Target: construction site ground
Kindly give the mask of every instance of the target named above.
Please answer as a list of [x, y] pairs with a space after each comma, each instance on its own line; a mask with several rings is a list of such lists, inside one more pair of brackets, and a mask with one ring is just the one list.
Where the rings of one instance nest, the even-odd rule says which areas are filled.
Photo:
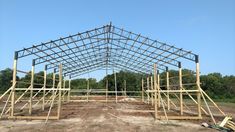
[[[201, 120], [168, 120], [170, 121], [162, 120], [154, 120], [154, 112], [144, 112], [141, 110], [147, 110], [151, 111], [155, 109], [149, 104], [143, 103], [132, 98], [118, 98], [119, 102], [115, 104], [115, 98], [108, 98], [113, 102], [99, 102], [95, 101], [85, 102], [74, 102], [64, 103], [62, 106], [61, 120], [49, 120], [45, 125], [45, 120], [9, 120], [5, 119], [0, 121], [0, 132], [18, 132], [22, 131], [27, 132], [42, 132], [46, 131], [51, 132], [72, 132], [76, 131], [97, 132], [122, 132], [124, 131], [133, 132], [166, 131], [176, 132], [187, 131], [193, 132], [202, 131], [216, 131], [216, 130], [209, 128], [202, 127], [200, 123], [205, 122], [212, 124], [209, 117], [205, 117]], [[235, 103], [219, 103], [219, 104], [224, 112], [235, 117]], [[47, 115], [47, 109], [45, 112], [39, 111], [35, 111], [32, 116], [43, 115], [43, 116]], [[50, 115], [56, 115], [57, 111], [56, 106], [52, 111]], [[221, 120], [221, 117], [216, 118], [216, 120]]]

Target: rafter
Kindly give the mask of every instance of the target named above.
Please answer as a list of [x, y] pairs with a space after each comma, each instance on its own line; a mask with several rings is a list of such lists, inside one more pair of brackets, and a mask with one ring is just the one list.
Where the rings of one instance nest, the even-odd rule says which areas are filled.
[[59, 64], [63, 64], [63, 74], [70, 75], [76, 74], [74, 75], [79, 75], [92, 70], [96, 67], [100, 67], [100, 66], [104, 68], [110, 66], [118, 67], [124, 70], [126, 69], [137, 72], [148, 74], [152, 72], [151, 70], [146, 70], [152, 68], [154, 63], [157, 63], [159, 69], [164, 71], [166, 67], [171, 66], [178, 67], [180, 57], [181, 58], [191, 61], [196, 61], [196, 55], [191, 52], [192, 51], [187, 51], [181, 48], [177, 48], [168, 44], [142, 36], [141, 34], [136, 34], [132, 32], [113, 26], [110, 22], [110, 24], [97, 28], [73, 35], [48, 42], [37, 45], [17, 51], [18, 55], [18, 58], [23, 58], [32, 55], [34, 56], [35, 64], [36, 65], [46, 64], [48, 69], [56, 69], [57, 72]]

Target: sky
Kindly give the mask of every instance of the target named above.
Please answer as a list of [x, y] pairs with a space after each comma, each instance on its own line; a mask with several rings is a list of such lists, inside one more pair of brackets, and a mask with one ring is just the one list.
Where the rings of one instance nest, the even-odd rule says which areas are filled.
[[[111, 21], [114, 25], [136, 33], [140, 33], [144, 36], [162, 41], [193, 52], [200, 55], [200, 64], [201, 74], [207, 74], [213, 72], [219, 72], [225, 75], [235, 75], [235, 0], [179, 0], [175, 1], [171, 0], [115, 0], [57, 0], [14, 0], [0, 0], [0, 70], [4, 69], [8, 67], [12, 68], [13, 62], [14, 51], [27, 47], [38, 44], [77, 33], [105, 25]], [[22, 67], [26, 67], [26, 64], [22, 64]], [[97, 73], [92, 74], [95, 77]]]

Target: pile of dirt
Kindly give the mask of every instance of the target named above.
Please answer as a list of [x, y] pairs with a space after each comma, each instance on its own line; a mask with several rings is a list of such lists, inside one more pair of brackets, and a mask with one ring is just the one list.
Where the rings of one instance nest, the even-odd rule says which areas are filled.
[[120, 100], [118, 101], [120, 102], [136, 102], [138, 101], [134, 98], [124, 98]]

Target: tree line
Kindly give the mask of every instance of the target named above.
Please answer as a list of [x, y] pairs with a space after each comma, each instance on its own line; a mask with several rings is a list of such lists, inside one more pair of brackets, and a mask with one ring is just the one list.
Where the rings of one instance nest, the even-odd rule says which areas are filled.
[[[215, 99], [222, 100], [226, 100], [230, 101], [235, 102], [235, 75], [229, 75], [223, 76], [219, 73], [208, 73], [210, 74], [200, 76], [201, 84], [202, 89], [206, 91], [208, 95]], [[144, 84], [146, 88], [146, 81], [147, 75], [136, 73], [125, 71], [121, 71], [116, 74], [117, 90], [122, 91], [124, 87], [124, 80], [126, 80], [127, 91], [141, 91], [141, 81], [143, 77], [145, 84]], [[108, 80], [108, 90], [113, 91], [115, 90], [114, 74], [109, 74], [99, 81], [94, 78], [89, 78], [89, 87], [93, 89], [105, 89], [106, 85], [106, 80]], [[9, 68], [0, 71], [0, 93], [2, 93], [12, 86], [12, 70]], [[182, 80], [183, 84], [189, 84], [193, 82], [196, 82], [196, 78], [194, 72], [183, 68], [182, 73], [183, 75]], [[80, 79], [75, 79], [71, 81], [71, 89], [87, 89], [87, 78], [78, 78]], [[26, 88], [30, 86], [31, 73], [30, 73], [22, 77], [17, 76], [17, 81], [22, 83], [17, 83], [17, 87]], [[177, 88], [178, 80], [177, 75], [178, 77], [178, 71], [174, 70], [169, 70], [170, 80], [170, 86], [172, 83], [171, 89]], [[43, 81], [43, 77], [44, 73], [43, 71], [35, 73], [34, 86], [38, 88], [42, 87]], [[161, 78], [160, 84], [162, 89], [165, 89], [166, 81], [166, 74], [167, 73], [163, 72], [159, 74]], [[52, 82], [53, 74], [47, 74], [47, 87], [52, 87], [53, 81]], [[195, 85], [185, 85], [184, 88], [190, 89], [195, 88]], [[56, 85], [58, 82], [58, 75], [56, 75]], [[68, 83], [65, 85], [68, 86]]]

